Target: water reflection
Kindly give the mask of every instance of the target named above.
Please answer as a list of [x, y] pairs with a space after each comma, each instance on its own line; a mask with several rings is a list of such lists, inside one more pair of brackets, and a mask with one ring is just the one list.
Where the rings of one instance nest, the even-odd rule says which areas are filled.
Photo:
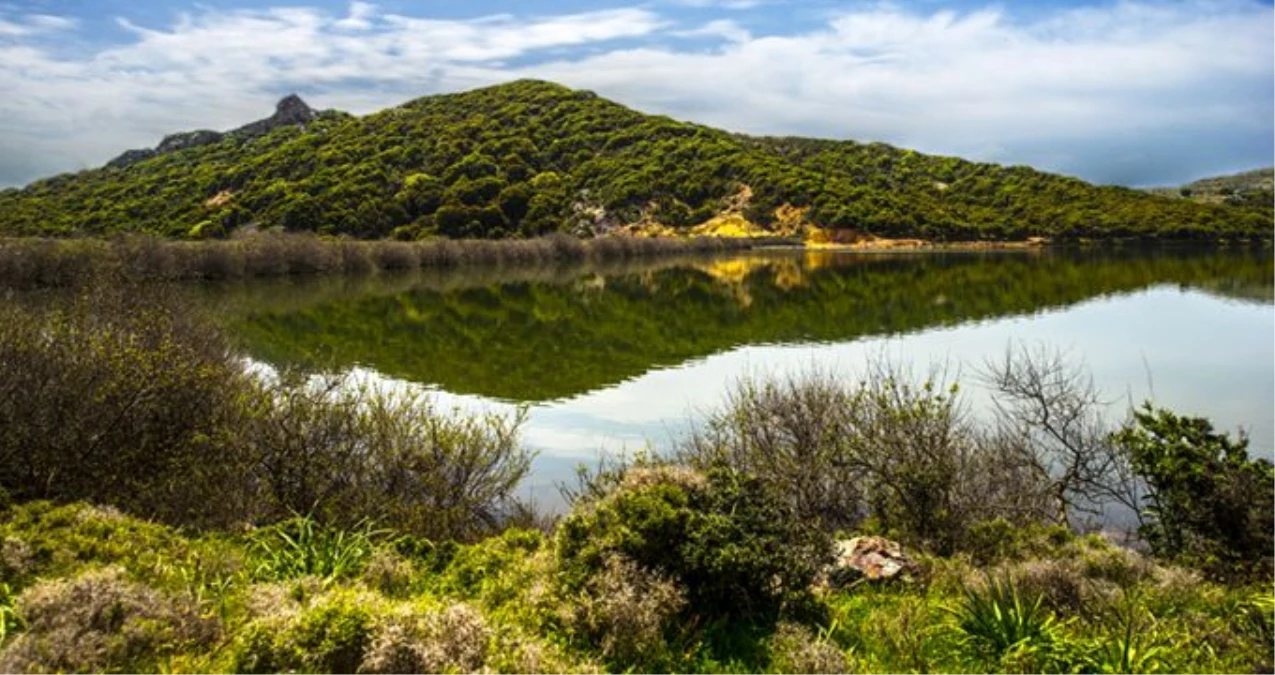
[[1098, 385], [1113, 398], [1113, 416], [1148, 395], [1181, 412], [1211, 416], [1221, 428], [1247, 427], [1259, 453], [1271, 454], [1275, 359], [1272, 266], [1269, 252], [1160, 251], [875, 255], [817, 252], [777, 252], [599, 268], [492, 270], [199, 287], [191, 292], [215, 306], [251, 357], [277, 366], [358, 371], [373, 380], [433, 388], [445, 405], [489, 409], [531, 404], [525, 439], [542, 452], [528, 489], [542, 504], [554, 502], [551, 485], [600, 452], [667, 445], [698, 411], [717, 405], [731, 382], [743, 375], [785, 374], [817, 367], [845, 377], [858, 377], [869, 358], [886, 358], [925, 369], [929, 363], [946, 363], [950, 376], [961, 380], [976, 412], [983, 394], [974, 383], [974, 370], [1015, 341], [1063, 349], [1090, 368]]

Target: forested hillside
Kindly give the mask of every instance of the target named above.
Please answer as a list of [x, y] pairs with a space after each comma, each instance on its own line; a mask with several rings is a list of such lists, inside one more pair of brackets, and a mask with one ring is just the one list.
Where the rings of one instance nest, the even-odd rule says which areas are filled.
[[834, 228], [833, 240], [865, 235], [943, 240], [1010, 240], [1031, 237], [1268, 238], [1273, 230], [1271, 212], [1170, 199], [1127, 188], [1101, 187], [1023, 167], [1008, 167], [926, 155], [877, 143], [745, 136], [637, 112], [589, 93], [539, 81], [520, 81], [459, 94], [430, 96], [363, 117], [334, 112], [289, 117], [262, 134], [264, 120], [225, 134], [194, 132], [171, 136], [155, 150], [132, 151], [103, 168], [58, 176], [0, 193], [0, 234], [73, 235], [140, 231], [175, 237], [218, 237], [249, 226], [377, 238], [532, 236], [554, 231], [594, 234], [619, 229], [664, 232], [722, 218], [789, 234], [809, 227]]

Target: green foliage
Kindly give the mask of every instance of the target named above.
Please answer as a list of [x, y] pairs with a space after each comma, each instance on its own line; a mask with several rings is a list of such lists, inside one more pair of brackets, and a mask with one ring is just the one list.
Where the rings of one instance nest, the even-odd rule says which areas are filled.
[[322, 596], [295, 616], [269, 617], [255, 621], [244, 628], [231, 647], [231, 666], [235, 672], [252, 673], [267, 673], [300, 670], [306, 672], [355, 673], [371, 640], [374, 606], [370, 606], [369, 599], [347, 591], [339, 591]]
[[[414, 223], [453, 237], [495, 237], [599, 229], [639, 221], [652, 203], [665, 223], [680, 226], [706, 221], [747, 184], [754, 194], [743, 213], [758, 223], [771, 224], [782, 204], [805, 208], [812, 224], [894, 236], [916, 236], [942, 240], [1019, 239], [1027, 237], [1270, 238], [1272, 219], [1269, 208], [1242, 208], [1164, 198], [1129, 189], [1097, 186], [1021, 167], [1006, 167], [922, 154], [877, 143], [746, 136], [642, 114], [596, 96], [549, 83], [524, 80], [459, 94], [425, 97], [362, 118], [325, 113], [301, 130], [286, 126], [245, 144], [236, 138], [161, 154], [122, 168], [103, 168], [47, 178], [20, 189], [0, 192], [0, 231], [12, 235], [137, 232], [183, 237], [206, 220], [231, 230], [248, 224], [376, 238]], [[582, 208], [598, 208], [602, 218], [581, 218]]]
[[1254, 570], [1269, 576], [1275, 509], [1275, 473], [1269, 460], [1249, 458], [1247, 439], [1216, 433], [1207, 419], [1180, 416], [1147, 403], [1135, 413], [1133, 423], [1115, 434], [1113, 439], [1126, 453], [1134, 471], [1146, 484], [1144, 523], [1140, 531], [1158, 555], [1201, 565], [1217, 574], [1240, 576]]
[[17, 595], [9, 583], [0, 583], [0, 645], [5, 642], [10, 634], [23, 628], [24, 624], [21, 617], [15, 609], [15, 602]]
[[688, 605], [696, 615], [709, 619], [772, 619], [785, 604], [801, 597], [830, 555], [830, 540], [802, 520], [757, 478], [718, 466], [704, 475], [662, 468], [631, 470], [619, 487], [605, 497], [577, 509], [560, 525], [556, 540], [556, 553], [568, 588], [581, 588], [604, 569], [608, 558], [616, 555], [677, 582], [687, 593]]
[[1042, 596], [1024, 597], [1011, 578], [988, 578], [984, 587], [971, 587], [966, 589], [961, 602], [950, 610], [957, 622], [957, 627], [962, 635], [960, 644], [996, 664], [1010, 654], [1049, 649], [1056, 633], [1055, 619], [1044, 606]]
[[255, 532], [251, 535], [250, 542], [254, 576], [261, 580], [283, 580], [308, 576], [329, 580], [352, 577], [360, 572], [386, 532], [372, 529], [370, 522], [349, 530], [322, 526], [309, 516], [299, 516]]

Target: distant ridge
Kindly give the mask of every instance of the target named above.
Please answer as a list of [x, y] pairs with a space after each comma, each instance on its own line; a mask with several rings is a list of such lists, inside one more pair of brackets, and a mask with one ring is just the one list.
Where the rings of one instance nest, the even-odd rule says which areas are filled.
[[1162, 187], [1152, 188], [1147, 191], [1159, 195], [1174, 198], [1185, 198], [1199, 203], [1222, 204], [1265, 210], [1275, 209], [1275, 167], [1266, 167], [1238, 173], [1199, 179], [1178, 187]]
[[1127, 188], [1101, 186], [1020, 166], [1008, 167], [924, 154], [879, 143], [748, 136], [638, 112], [593, 94], [542, 81], [523, 80], [461, 93], [429, 96], [362, 117], [331, 111], [317, 113], [295, 95], [284, 98], [271, 116], [225, 133], [201, 130], [169, 135], [154, 149], [128, 151], [101, 168], [39, 180], [24, 188], [0, 191], [0, 234], [66, 236], [142, 231], [172, 237], [223, 236], [243, 227], [276, 228], [369, 238], [470, 237], [520, 237], [562, 231], [585, 235], [613, 233], [652, 235], [687, 233], [802, 236], [814, 241], [847, 242], [880, 237], [944, 241], [1109, 238], [1270, 239], [1275, 218], [1266, 210], [1170, 199]]

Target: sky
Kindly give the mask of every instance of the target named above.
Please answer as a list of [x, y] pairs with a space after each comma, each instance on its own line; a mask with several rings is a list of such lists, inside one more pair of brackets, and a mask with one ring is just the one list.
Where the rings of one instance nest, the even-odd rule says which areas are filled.
[[529, 76], [590, 90], [639, 110], [747, 133], [880, 141], [925, 152], [1007, 164], [1024, 164], [1097, 182], [1138, 186], [1166, 185], [1275, 163], [1275, 11], [1268, 0], [1163, 0], [1012, 2], [717, 0], [441, 0], [407, 1], [250, 0], [183, 2], [140, 0], [0, 0], [0, 186], [20, 186], [42, 176], [96, 167], [128, 148], [153, 147], [167, 133], [198, 128], [227, 129], [267, 116], [281, 96], [298, 92], [313, 106], [364, 114], [429, 94], [454, 92]]

